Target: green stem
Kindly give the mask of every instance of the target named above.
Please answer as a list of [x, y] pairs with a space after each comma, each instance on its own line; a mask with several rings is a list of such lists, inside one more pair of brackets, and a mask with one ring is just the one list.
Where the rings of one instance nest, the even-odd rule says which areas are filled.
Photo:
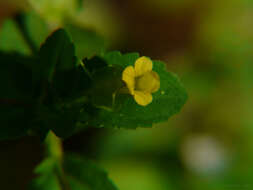
[[52, 131], [50, 131], [45, 141], [46, 145], [47, 151], [48, 156], [51, 157], [55, 158], [59, 161], [62, 162], [63, 156], [63, 151], [61, 139], [56, 136]]
[[32, 53], [35, 54], [38, 52], [37, 49], [37, 48], [29, 34], [27, 27], [24, 21], [25, 21], [25, 15], [22, 13], [18, 14], [14, 17], [14, 20], [16, 23], [25, 41], [29, 47]]
[[62, 188], [62, 190], [71, 190], [71, 189], [66, 179], [66, 178], [62, 164], [63, 164], [63, 153], [62, 142], [60, 138], [55, 135], [52, 131], [50, 131], [45, 141], [48, 157], [54, 158], [56, 162], [56, 166], [57, 166], [55, 170], [56, 175]]
[[79, 60], [79, 63], [82, 67], [88, 76], [91, 80], [93, 79], [91, 74], [85, 66], [82, 60]]

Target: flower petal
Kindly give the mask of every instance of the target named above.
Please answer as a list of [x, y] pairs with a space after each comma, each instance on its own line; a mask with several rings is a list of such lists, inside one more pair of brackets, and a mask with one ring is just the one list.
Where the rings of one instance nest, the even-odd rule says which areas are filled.
[[153, 65], [152, 61], [147, 57], [143, 56], [139, 58], [135, 61], [135, 76], [137, 77], [143, 75], [143, 74], [152, 70]]
[[134, 94], [134, 98], [137, 103], [142, 106], [145, 106], [151, 103], [152, 101], [152, 95], [149, 93], [147, 93], [139, 91], [135, 91]]
[[160, 87], [160, 78], [158, 74], [156, 72], [152, 71], [151, 72], [151, 73], [153, 77], [152, 84], [151, 83], [152, 88], [151, 91], [152, 93], [158, 91], [158, 90]]
[[122, 79], [126, 84], [129, 90], [132, 95], [134, 94], [135, 80], [135, 72], [133, 66], [129, 66], [127, 67], [126, 67], [122, 74]]

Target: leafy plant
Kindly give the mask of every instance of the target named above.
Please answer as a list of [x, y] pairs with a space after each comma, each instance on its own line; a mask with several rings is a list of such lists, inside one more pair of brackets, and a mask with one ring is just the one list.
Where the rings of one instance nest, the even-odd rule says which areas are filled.
[[[77, 190], [86, 189], [98, 190], [102, 189], [109, 190], [117, 189], [113, 183], [108, 178], [106, 173], [92, 162], [84, 158], [68, 153], [64, 154], [61, 143], [64, 139], [87, 128], [119, 128], [134, 129], [138, 127], [151, 127], [155, 123], [165, 121], [173, 115], [179, 112], [186, 101], [187, 95], [177, 76], [167, 71], [164, 63], [160, 61], [151, 61], [153, 72], [157, 73], [160, 87], [153, 93], [152, 100], [146, 105], [141, 105], [136, 102], [127, 85], [122, 79], [122, 74], [127, 67], [133, 66], [140, 57], [139, 53], [132, 53], [122, 54], [118, 51], [106, 52], [103, 44], [97, 36], [90, 31], [82, 34], [82, 30], [74, 25], [65, 26], [67, 30], [60, 28], [50, 33], [48, 37], [42, 41], [42, 37], [50, 30], [40, 17], [27, 14], [22, 14], [6, 22], [0, 34], [0, 61], [1, 65], [0, 76], [1, 89], [0, 94], [0, 110], [1, 114], [0, 121], [0, 140], [7, 140], [29, 135], [37, 135], [44, 141], [47, 148], [47, 155], [43, 162], [36, 168], [35, 173], [39, 175], [31, 184], [30, 189], [52, 190], [69, 189]], [[41, 29], [33, 32], [34, 25]], [[138, 76], [134, 79], [137, 84]], [[78, 41], [79, 37], [83, 40]]]

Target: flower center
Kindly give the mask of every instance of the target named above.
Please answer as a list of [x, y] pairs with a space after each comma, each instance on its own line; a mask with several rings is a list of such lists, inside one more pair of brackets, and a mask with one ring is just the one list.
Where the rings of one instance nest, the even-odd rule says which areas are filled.
[[159, 78], [157, 78], [157, 74], [156, 73], [151, 71], [151, 72], [144, 73], [144, 74], [140, 76], [135, 78], [135, 90], [140, 91], [146, 92], [150, 93], [155, 91], [156, 88], [157, 90], [157, 86], [159, 83]]

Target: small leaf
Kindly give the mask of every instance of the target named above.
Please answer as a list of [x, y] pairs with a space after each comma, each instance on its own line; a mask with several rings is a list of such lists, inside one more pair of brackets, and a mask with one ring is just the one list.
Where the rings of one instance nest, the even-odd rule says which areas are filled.
[[46, 41], [42, 46], [39, 53], [39, 69], [37, 69], [37, 72], [41, 73], [41, 79], [48, 80], [50, 87], [54, 94], [57, 98], [64, 99], [79, 98], [77, 97], [83, 96], [84, 91], [88, 89], [91, 84], [90, 78], [87, 74], [84, 69], [77, 61], [75, 54], [75, 48], [73, 44], [65, 30], [59, 29], [49, 36]]
[[[36, 179], [31, 182], [30, 189], [33, 190], [59, 190], [63, 189], [80, 190], [118, 190], [108, 177], [107, 173], [103, 170], [96, 166], [93, 162], [75, 155], [69, 154], [71, 155], [66, 155], [64, 159], [63, 166], [58, 165], [61, 164], [57, 160], [50, 157], [46, 159], [35, 169], [35, 173], [39, 175]], [[63, 169], [59, 169], [60, 166]]]
[[35, 170], [35, 173], [41, 176], [39, 176], [39, 177], [32, 181], [32, 182], [29, 186], [29, 190], [60, 190], [62, 189], [57, 175], [56, 173], [57, 165], [57, 160], [54, 159], [49, 157], [40, 163]]
[[74, 46], [65, 30], [61, 29], [58, 29], [52, 34], [48, 37], [45, 43], [41, 46], [39, 54], [39, 64], [38, 71], [41, 73], [40, 76], [45, 79], [48, 79], [49, 82], [52, 82], [53, 76], [56, 69], [61, 70], [67, 70], [72, 68], [75, 67], [76, 63], [75, 52]]
[[64, 169], [66, 173], [68, 179], [73, 190], [81, 190], [86, 189], [99, 190], [103, 189], [104, 190], [114, 190], [118, 189], [115, 186], [108, 177], [107, 173], [102, 169], [96, 166], [93, 162], [74, 155], [67, 155], [65, 158], [64, 165]]
[[[42, 46], [39, 53], [39, 68], [37, 72], [41, 73], [40, 80], [46, 84], [42, 89], [41, 96], [43, 98], [42, 102], [44, 105], [40, 107], [40, 111], [38, 115], [40, 116], [39, 120], [42, 124], [42, 128], [45, 128], [53, 130], [57, 136], [65, 138], [71, 135], [75, 132], [77, 120], [81, 109], [85, 100], [85, 93], [92, 83], [90, 78], [85, 71], [82, 65], [78, 64], [76, 59], [74, 46], [65, 30], [59, 29], [49, 36], [46, 41]], [[44, 98], [42, 94], [46, 94]]]

